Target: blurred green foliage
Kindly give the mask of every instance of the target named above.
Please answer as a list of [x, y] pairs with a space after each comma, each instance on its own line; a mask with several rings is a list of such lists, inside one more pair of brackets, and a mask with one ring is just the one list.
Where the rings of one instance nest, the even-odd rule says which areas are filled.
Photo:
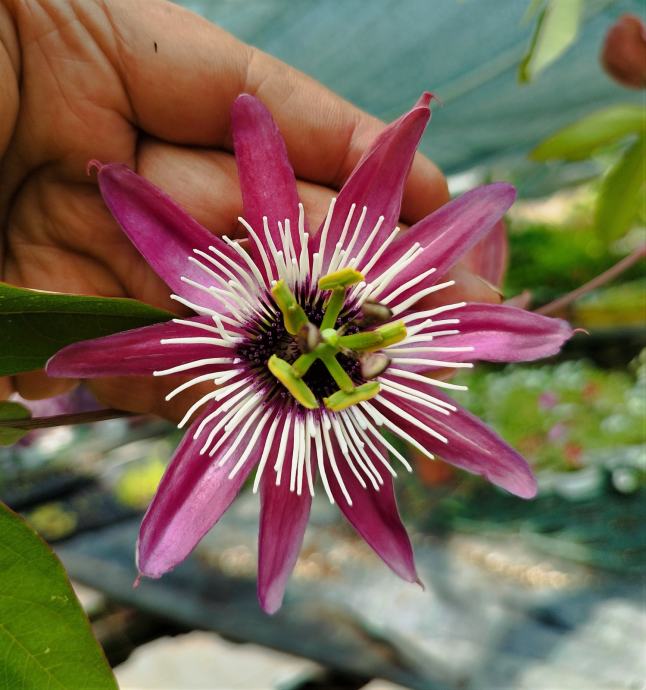
[[[526, 289], [532, 291], [534, 307], [546, 303], [580, 286], [614, 265], [620, 257], [602, 240], [595, 234], [587, 223], [573, 223], [567, 227], [544, 224], [516, 223], [510, 225], [510, 259], [504, 287], [505, 297], [511, 297]], [[643, 267], [638, 265], [623, 273], [620, 280], [627, 282], [643, 276]]]
[[[583, 469], [590, 458], [590, 452], [604, 449], [609, 451], [646, 442], [646, 397], [644, 391], [646, 380], [646, 353], [642, 354], [630, 371], [600, 369], [584, 361], [569, 361], [554, 365], [530, 366], [509, 366], [501, 371], [480, 366], [472, 375], [460, 375], [460, 382], [469, 385], [469, 391], [458, 396], [460, 402], [495, 428], [502, 437], [521, 452], [539, 472], [546, 469], [568, 472]], [[643, 481], [646, 477], [644, 469], [637, 466], [635, 470]]]

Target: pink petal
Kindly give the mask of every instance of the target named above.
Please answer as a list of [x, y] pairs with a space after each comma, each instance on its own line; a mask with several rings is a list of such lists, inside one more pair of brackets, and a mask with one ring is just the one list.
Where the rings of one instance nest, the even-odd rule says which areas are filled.
[[[399, 514], [391, 475], [384, 469], [379, 470], [384, 482], [376, 492], [369, 483], [367, 489], [361, 486], [347, 464], [337, 444], [335, 448], [335, 456], [346, 488], [352, 500], [352, 506], [349, 505], [337, 482], [333, 477], [330, 468], [328, 470], [330, 489], [336, 502], [346, 518], [359, 534], [386, 564], [400, 577], [409, 582], [420, 582], [415, 567], [413, 551], [410, 540]], [[376, 468], [381, 466], [374, 452], [366, 447], [365, 449]], [[388, 458], [386, 450], [383, 455]]]
[[[389, 407], [378, 401], [375, 406], [379, 411], [418, 441], [427, 450], [446, 461], [472, 473], [482, 475], [491, 482], [522, 498], [533, 498], [537, 490], [536, 481], [528, 464], [521, 456], [481, 421], [460, 407], [448, 416], [432, 411], [428, 407], [415, 403], [389, 392], [383, 393], [379, 396], [389, 402]], [[427, 427], [432, 429], [448, 439], [446, 444], [401, 416], [398, 409], [410, 415]], [[444, 397], [435, 390], [431, 393], [437, 397]], [[417, 387], [415, 383], [408, 381], [412, 388]]]
[[474, 189], [453, 200], [410, 228], [397, 239], [368, 275], [368, 279], [374, 278], [389, 267], [407, 251], [414, 241], [424, 249], [399, 272], [388, 285], [388, 290], [381, 297], [385, 298], [388, 294], [432, 268], [437, 269], [428, 278], [401, 293], [389, 306], [400, 304], [419, 291], [434, 284], [499, 221], [515, 200], [515, 190], [511, 185], [504, 183], [496, 183]]
[[[208, 252], [209, 245], [214, 245], [239, 265], [237, 255], [223, 241], [205, 229], [157, 187], [122, 164], [107, 164], [99, 167], [98, 180], [101, 193], [107, 206], [123, 230], [151, 267], [174, 292], [197, 304], [225, 313], [229, 310], [216, 295], [206, 293], [181, 281], [181, 275], [202, 284], [211, 285], [213, 281], [196, 265], [188, 261], [189, 256], [195, 257], [193, 250], [197, 249]], [[218, 269], [209, 264], [209, 268], [218, 274]]]
[[[284, 223], [285, 219], [289, 219], [292, 231], [292, 237], [297, 255], [300, 250], [300, 241], [297, 233], [299, 212], [299, 201], [294, 173], [288, 158], [285, 143], [270, 113], [260, 100], [248, 94], [241, 94], [232, 105], [232, 130], [235, 155], [242, 194], [245, 220], [251, 225], [272, 262], [272, 255], [263, 231], [263, 216], [267, 217], [270, 234], [274, 243], [278, 248], [282, 247], [277, 222]], [[252, 254], [258, 266], [263, 266], [255, 240], [251, 237]]]
[[502, 218], [462, 259], [463, 264], [474, 273], [480, 276], [496, 287], [502, 286], [508, 263], [509, 247], [506, 225]]
[[[185, 559], [202, 538], [221, 517], [235, 498], [258, 457], [260, 449], [256, 447], [239, 472], [231, 480], [228, 476], [246, 447], [245, 441], [234, 434], [223, 444], [215, 458], [198, 454], [207, 437], [207, 431], [203, 432], [197, 440], [192, 439], [197, 426], [206, 415], [214, 411], [215, 406], [210, 406], [189, 429], [177, 449], [162, 479], [155, 496], [145, 515], [141, 525], [137, 547], [137, 563], [140, 574], [154, 579], [160, 577]], [[218, 466], [218, 459], [233, 446], [237, 448], [223, 467]]]
[[[276, 486], [274, 472], [265, 471], [261, 480], [261, 501], [258, 576], [258, 598], [262, 608], [268, 613], [275, 613], [281, 606], [286, 585], [297, 560], [302, 543], [311, 507], [311, 496], [307, 488], [300, 497], [296, 492], [289, 491], [289, 481]], [[287, 457], [291, 457], [291, 449], [287, 447]], [[271, 452], [269, 457], [275, 457], [275, 452]]]
[[[162, 339], [177, 337], [194, 337], [208, 334], [196, 328], [171, 322], [166, 322], [94, 339], [77, 342], [62, 349], [49, 360], [46, 366], [47, 373], [52, 377], [89, 378], [128, 375], [150, 375], [154, 372], [199, 359], [233, 357], [232, 349], [210, 344], [160, 344]], [[196, 322], [206, 322], [210, 320], [205, 317], [195, 317], [189, 320]], [[203, 373], [202, 369], [191, 369], [188, 373]], [[208, 368], [217, 371], [217, 365], [213, 365]]]
[[[430, 117], [431, 94], [425, 92], [412, 109], [385, 128], [362, 157], [338, 195], [326, 242], [323, 266], [325, 272], [340, 237], [346, 219], [353, 202], [356, 206], [351, 227], [355, 226], [363, 207], [367, 207], [367, 213], [354, 247], [359, 249], [370, 234], [379, 217], [383, 215], [384, 220], [380, 230], [372, 241], [371, 247], [378, 247], [398, 223], [400, 214], [404, 186], [419, 142]], [[321, 237], [320, 230], [314, 245], [318, 249]]]
[[[471, 351], [411, 353], [410, 357], [451, 362], [485, 361], [508, 362], [529, 361], [555, 355], [573, 334], [571, 326], [564, 320], [547, 317], [510, 306], [471, 303], [445, 315], [461, 320], [454, 328], [460, 330], [460, 334], [443, 336], [425, 341], [411, 343], [410, 347], [472, 347]], [[405, 366], [411, 370], [424, 371], [435, 367], [420, 365]], [[422, 331], [432, 337], [433, 330]], [[404, 344], [400, 349], [408, 349]], [[407, 357], [400, 353], [398, 357]]]

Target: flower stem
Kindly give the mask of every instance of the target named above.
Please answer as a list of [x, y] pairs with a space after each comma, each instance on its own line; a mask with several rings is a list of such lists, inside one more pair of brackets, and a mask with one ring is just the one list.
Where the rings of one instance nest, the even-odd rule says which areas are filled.
[[0, 428], [6, 428], [25, 429], [29, 430], [90, 423], [112, 419], [136, 416], [136, 414], [115, 409], [110, 408], [106, 409], [78, 413], [66, 414], [28, 419], [12, 420], [0, 420]]
[[630, 254], [622, 259], [613, 266], [607, 270], [581, 286], [567, 294], [535, 310], [538, 314], [551, 315], [560, 312], [582, 296], [601, 286], [613, 280], [621, 274], [646, 256], [646, 244], [638, 247]]

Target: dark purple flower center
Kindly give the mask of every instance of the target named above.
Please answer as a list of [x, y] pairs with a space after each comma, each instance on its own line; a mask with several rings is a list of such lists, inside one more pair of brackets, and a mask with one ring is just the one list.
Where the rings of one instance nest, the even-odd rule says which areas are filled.
[[[282, 399], [289, 405], [295, 400], [268, 370], [267, 363], [271, 355], [276, 355], [290, 364], [294, 363], [302, 353], [296, 338], [287, 331], [282, 314], [270, 294], [264, 301], [267, 314], [265, 318], [257, 318], [246, 326], [247, 335], [237, 347], [236, 356], [243, 360], [267, 389], [266, 400]], [[317, 360], [302, 378], [320, 403], [338, 390], [338, 386], [323, 363]], [[306, 293], [306, 289], [298, 289], [296, 296], [309, 321], [317, 327], [321, 325], [325, 312], [324, 297], [313, 292]], [[334, 328], [348, 335], [359, 332], [359, 327], [356, 320], [362, 316], [357, 305], [351, 303], [345, 305], [337, 319]], [[360, 385], [365, 382], [358, 359], [352, 353], [346, 354], [340, 353], [336, 359], [356, 385]]]

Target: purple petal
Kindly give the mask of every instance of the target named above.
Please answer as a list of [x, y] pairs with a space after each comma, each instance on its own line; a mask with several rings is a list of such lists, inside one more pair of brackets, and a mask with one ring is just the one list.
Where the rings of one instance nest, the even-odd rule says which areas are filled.
[[386, 254], [368, 274], [369, 279], [384, 271], [405, 253], [415, 241], [424, 249], [399, 272], [389, 284], [387, 292], [383, 297], [432, 268], [437, 269], [426, 280], [413, 286], [399, 295], [389, 306], [397, 306], [418, 291], [434, 284], [498, 222], [514, 201], [515, 191], [511, 185], [504, 183], [496, 183], [479, 187], [466, 193], [445, 205], [400, 235]]
[[[450, 362], [486, 361], [505, 362], [529, 361], [555, 355], [573, 334], [571, 326], [564, 320], [547, 317], [510, 306], [471, 303], [446, 315], [460, 319], [455, 328], [460, 330], [460, 334], [443, 336], [425, 341], [411, 343], [410, 347], [445, 347], [474, 348], [468, 351], [413, 352], [410, 356], [421, 359], [425, 358]], [[411, 370], [424, 371], [435, 367], [420, 365], [405, 366]], [[421, 332], [432, 336], [433, 330]], [[408, 349], [404, 343], [399, 349]], [[407, 357], [399, 352], [398, 357]]]
[[[359, 248], [364, 244], [380, 216], [385, 216], [380, 230], [372, 241], [371, 247], [377, 248], [392, 231], [399, 221], [404, 186], [419, 142], [430, 117], [431, 94], [425, 92], [412, 109], [384, 129], [367, 150], [342, 188], [337, 198], [333, 218], [327, 235], [323, 265], [324, 272], [334, 251], [352, 204], [356, 204], [352, 226], [356, 224], [363, 206], [367, 207], [367, 213], [354, 247]], [[320, 228], [314, 246], [320, 248]]]
[[[288, 158], [285, 143], [270, 113], [260, 100], [248, 94], [241, 94], [232, 105], [232, 128], [234, 148], [244, 207], [244, 218], [254, 229], [271, 260], [272, 255], [263, 231], [263, 216], [267, 217], [270, 233], [274, 243], [279, 249], [282, 245], [278, 228], [278, 222], [284, 223], [285, 219], [289, 219], [297, 256], [300, 249], [300, 242], [297, 231], [299, 212], [299, 201], [294, 173]], [[251, 237], [251, 249], [257, 264], [262, 266], [255, 240]]]
[[[151, 267], [174, 292], [197, 304], [225, 313], [229, 311], [224, 302], [216, 297], [181, 281], [181, 275], [200, 283], [209, 285], [213, 283], [199, 267], [187, 260], [189, 256], [194, 257], [194, 248], [208, 252], [209, 245], [213, 245], [239, 265], [237, 255], [220, 239], [205, 229], [157, 187], [122, 164], [109, 164], [99, 166], [98, 181], [101, 193], [107, 206], [123, 230]], [[209, 268], [218, 274], [218, 269], [209, 264]]]
[[[264, 472], [261, 481], [261, 500], [258, 577], [258, 599], [263, 609], [268, 613], [275, 613], [281, 606], [286, 585], [297, 560], [302, 543], [311, 507], [311, 496], [307, 488], [301, 496], [289, 490], [289, 482], [284, 481], [277, 487], [275, 483], [275, 476], [273, 472]], [[291, 448], [287, 447], [287, 457], [291, 457]], [[269, 457], [275, 457], [275, 452], [271, 452]]]
[[[215, 458], [198, 454], [206, 439], [206, 431], [196, 441], [192, 437], [201, 420], [216, 408], [211, 405], [191, 426], [176, 450], [142, 522], [137, 545], [137, 563], [140, 574], [149, 577], [158, 578], [173, 568], [187, 557], [206, 533], [221, 517], [235, 498], [257, 459], [258, 451], [256, 447], [241, 469], [231, 480], [228, 476], [246, 447], [244, 440], [234, 434], [223, 444]], [[218, 466], [218, 459], [232, 447], [236, 449], [223, 467]]]
[[469, 270], [483, 278], [493, 285], [498, 287], [502, 285], [508, 262], [509, 246], [506, 225], [503, 218], [463, 257], [463, 263]]
[[[369, 483], [367, 488], [363, 488], [349, 468], [337, 444], [335, 455], [343, 481], [352, 501], [350, 506], [336, 480], [331, 477], [329, 483], [333, 497], [346, 518], [359, 534], [386, 564], [400, 577], [409, 582], [420, 582], [415, 567], [413, 551], [410, 540], [399, 515], [392, 478], [384, 469], [381, 473], [384, 482], [376, 492]], [[372, 450], [365, 448], [375, 466], [379, 467], [380, 463]], [[332, 474], [328, 468], [328, 475]]]
[[[166, 322], [72, 344], [62, 349], [47, 362], [46, 371], [51, 377], [72, 378], [91, 378], [109, 376], [134, 375], [150, 375], [154, 372], [200, 359], [232, 357], [232, 349], [210, 344], [160, 344], [162, 339], [178, 337], [192, 337], [206, 334], [203, 330], [171, 322]], [[205, 317], [193, 317], [190, 321], [203, 323], [210, 320]], [[191, 369], [189, 373], [203, 373], [202, 369]], [[210, 365], [209, 369], [217, 371], [217, 365]]]
[[[379, 401], [374, 405], [379, 411], [416, 440], [426, 449], [446, 461], [469, 472], [483, 476], [491, 482], [522, 498], [533, 498], [537, 492], [536, 481], [528, 464], [521, 456], [481, 421], [460, 407], [448, 416], [432, 411], [427, 407], [391, 393], [382, 393], [379, 397], [389, 402], [388, 407]], [[400, 415], [399, 410], [411, 416], [427, 428], [432, 429], [448, 439], [446, 444]], [[412, 389], [418, 387], [426, 392], [424, 385], [408, 381]], [[432, 394], [437, 397], [447, 399], [435, 390]]]

